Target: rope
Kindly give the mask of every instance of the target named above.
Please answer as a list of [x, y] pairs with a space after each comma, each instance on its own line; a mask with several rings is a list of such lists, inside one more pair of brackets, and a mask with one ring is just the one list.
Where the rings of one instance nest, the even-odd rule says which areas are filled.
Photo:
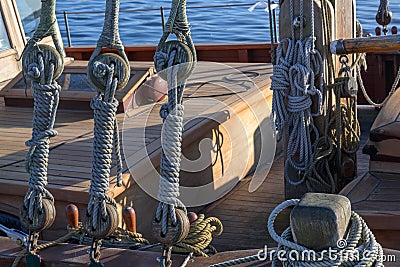
[[[37, 251], [41, 250], [58, 245], [62, 243], [64, 243], [76, 234], [81, 232], [82, 231], [82, 227], [80, 226], [79, 228], [73, 229], [65, 235], [53, 241], [48, 242], [38, 245], [36, 248]], [[12, 267], [17, 267], [21, 260], [28, 255], [28, 251], [26, 249], [22, 249], [17, 255], [12, 265]]]
[[189, 48], [193, 55], [193, 60], [196, 61], [196, 53], [193, 42], [190, 35], [190, 27], [186, 13], [186, 0], [172, 0], [170, 15], [165, 25], [163, 34], [159, 42], [157, 50], [155, 54], [154, 59], [157, 70], [163, 70], [166, 65], [166, 70], [168, 86], [168, 104], [164, 104], [161, 108], [160, 115], [163, 119], [163, 127], [161, 135], [162, 145], [162, 151], [160, 167], [160, 180], [158, 198], [160, 202], [157, 208], [155, 217], [157, 221], [161, 221], [161, 231], [164, 236], [167, 232], [168, 218], [170, 218], [173, 225], [177, 223], [175, 208], [181, 208], [186, 212], [185, 206], [179, 199], [179, 177], [181, 157], [181, 146], [183, 126], [183, 103], [182, 105], [183, 92], [186, 85], [186, 79], [178, 82], [179, 65], [175, 65], [176, 59], [179, 59], [182, 55], [178, 53], [176, 49], [171, 50], [168, 54], [159, 50], [167, 43], [168, 36], [172, 33], [176, 35], [179, 41], [186, 44]]
[[118, 78], [113, 78], [113, 68], [101, 63], [97, 62], [95, 70], [106, 69], [106, 72], [97, 71], [94, 75], [108, 75], [108, 83], [105, 95], [99, 94], [92, 99], [91, 106], [94, 111], [94, 133], [93, 150], [92, 177], [89, 190], [90, 196], [88, 207], [88, 215], [93, 215], [92, 220], [92, 227], [96, 229], [99, 215], [103, 219], [107, 218], [106, 203], [109, 203], [117, 207], [115, 200], [107, 195], [109, 188], [109, 181], [113, 151], [117, 162], [117, 186], [122, 186], [122, 164], [120, 152], [119, 135], [116, 116], [116, 112], [118, 107], [118, 100], [114, 98], [116, 87], [118, 82]]
[[[300, 19], [300, 40], [295, 40], [294, 27], [292, 27], [292, 39], [285, 39], [278, 45], [277, 54], [277, 63], [274, 67], [271, 86], [273, 93], [272, 113], [271, 118], [276, 128], [277, 134], [277, 141], [281, 141], [283, 129], [286, 126], [288, 139], [287, 154], [287, 158], [285, 164], [285, 178], [287, 182], [293, 185], [298, 185], [304, 182], [304, 176], [297, 181], [292, 180], [289, 176], [288, 168], [293, 168], [300, 173], [308, 170], [311, 164], [313, 146], [312, 137], [319, 138], [319, 133], [313, 122], [313, 117], [321, 114], [323, 83], [322, 79], [323, 69], [323, 63], [321, 55], [315, 48], [315, 38], [313, 34], [314, 23], [313, 10], [313, 4], [311, 4], [311, 22], [312, 36], [304, 38], [302, 33], [303, 19]], [[315, 114], [311, 114], [312, 96], [317, 96], [318, 100], [318, 112]], [[293, 0], [290, 1], [290, 9], [292, 20], [294, 15], [294, 11]], [[300, 18], [303, 18], [303, 1], [300, 1]], [[283, 48], [287, 45], [286, 55], [283, 55]]]
[[[357, 213], [352, 212], [351, 220], [351, 224], [348, 236], [345, 242], [346, 246], [333, 248], [332, 253], [320, 252], [311, 250], [301, 245], [294, 243], [291, 228], [289, 227], [279, 236], [275, 230], [274, 224], [278, 215], [284, 210], [289, 207], [297, 205], [301, 201], [298, 199], [287, 200], [276, 207], [269, 216], [267, 226], [270, 236], [278, 243], [278, 247], [273, 255], [272, 267], [278, 266], [291, 267], [324, 267], [329, 266], [333, 267], [346, 266], [370, 266], [383, 267], [383, 250], [381, 246], [376, 240], [373, 234], [364, 221]], [[225, 267], [238, 265], [244, 263], [260, 261], [260, 255], [265, 259], [269, 259], [271, 255], [269, 252], [268, 255], [258, 254], [232, 260], [217, 264], [212, 265], [209, 267]], [[282, 256], [281, 251], [286, 253], [282, 255], [314, 255], [316, 256], [308, 259], [291, 259], [294, 257], [287, 257], [286, 260], [279, 264], [278, 256]], [[356, 257], [351, 257], [351, 255], [368, 255], [368, 258]]]
[[[364, 221], [357, 213], [353, 212], [352, 211], [350, 232], [347, 238], [347, 246], [343, 248], [335, 248], [336, 252], [333, 257], [327, 253], [314, 251], [316, 256], [317, 261], [310, 261], [306, 259], [292, 261], [291, 258], [284, 262], [282, 262], [283, 266], [320, 267], [318, 266], [373, 266], [373, 265], [378, 267], [383, 266], [383, 251], [381, 245], [376, 240], [373, 234]], [[286, 251], [287, 255], [293, 251], [297, 251], [301, 256], [304, 251], [310, 252], [311, 250], [298, 244], [294, 243], [291, 228], [289, 227], [283, 232], [281, 236], [277, 234], [274, 227], [274, 223], [279, 213], [289, 207], [297, 205], [301, 200], [293, 199], [284, 202], [276, 207], [269, 216], [267, 227], [271, 237], [279, 244], [277, 251]], [[370, 251], [369, 258], [365, 259], [348, 257], [350, 253], [354, 253], [357, 251], [359, 255], [368, 255], [365, 253]], [[277, 254], [275, 254], [273, 259], [272, 266], [278, 266], [278, 261]]]
[[[24, 144], [30, 148], [26, 156], [25, 163], [26, 170], [29, 174], [28, 184], [29, 188], [24, 199], [24, 206], [29, 209], [28, 216], [30, 220], [34, 220], [43, 209], [42, 202], [43, 197], [55, 201], [50, 192], [45, 187], [47, 184], [47, 172], [50, 138], [56, 136], [58, 132], [53, 129], [59, 100], [59, 92], [61, 88], [55, 80], [53, 80], [54, 64], [50, 62], [49, 67], [48, 75], [45, 74], [45, 67], [42, 53], [38, 53], [38, 62], [29, 64], [25, 69], [29, 70], [27, 75], [32, 81], [34, 104], [33, 126], [31, 139]], [[40, 78], [40, 82], [35, 81]]]
[[215, 253], [215, 249], [211, 248], [210, 244], [213, 238], [222, 234], [223, 229], [223, 225], [219, 219], [214, 217], [210, 217], [206, 219], [204, 214], [200, 214], [197, 220], [193, 222], [190, 226], [189, 234], [183, 241], [173, 246], [172, 251], [176, 253], [192, 253], [197, 256], [209, 257], [205, 251], [208, 247]]
[[361, 67], [362, 66], [358, 65], [356, 66], [356, 70], [357, 80], [359, 85], [365, 98], [369, 104], [377, 108], [380, 108], [384, 106], [395, 92], [397, 90], [400, 79], [400, 67], [397, 73], [396, 77], [390, 91], [388, 95], [381, 103], [377, 103], [372, 100], [368, 94], [368, 93], [364, 85], [363, 80], [361, 74]]
[[[142, 234], [138, 233], [134, 233], [120, 227], [118, 227], [114, 233], [110, 236], [102, 240], [102, 246], [105, 247], [121, 248], [126, 249], [137, 248], [142, 245], [148, 245], [150, 244], [147, 239], [143, 238]], [[68, 231], [75, 231], [71, 239], [78, 240], [79, 244], [90, 245], [92, 244], [92, 238], [87, 236], [84, 231], [77, 231], [68, 227]]]
[[181, 85], [178, 86], [176, 79], [179, 66], [171, 66], [174, 56], [173, 52], [169, 64], [170, 68], [167, 70], [168, 74], [168, 105], [164, 104], [159, 112], [164, 121], [161, 136], [163, 150], [162, 151], [160, 167], [160, 182], [158, 196], [160, 203], [157, 208], [156, 215], [156, 221], [162, 221], [162, 231], [164, 235], [167, 231], [168, 216], [170, 216], [173, 224], [176, 224], [176, 218], [174, 208], [178, 207], [186, 210], [185, 206], [179, 199], [179, 176], [181, 157], [181, 145], [183, 126], [183, 113], [182, 96], [186, 81]]
[[60, 55], [64, 55], [63, 44], [59, 34], [59, 29], [56, 16], [56, 0], [46, 0], [42, 1], [41, 8], [41, 15], [39, 24], [32, 38], [28, 42], [23, 51], [22, 55], [30, 52], [36, 45], [41, 40], [46, 37], [51, 36], [56, 49]]

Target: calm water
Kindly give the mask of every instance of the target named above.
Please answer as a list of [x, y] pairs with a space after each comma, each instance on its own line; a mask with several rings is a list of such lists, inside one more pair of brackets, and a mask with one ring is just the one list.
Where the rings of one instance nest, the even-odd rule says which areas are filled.
[[[268, 16], [262, 7], [257, 8], [252, 12], [247, 11], [249, 6], [217, 8], [205, 8], [197, 9], [189, 7], [195, 6], [237, 4], [253, 4], [257, 1], [233, 0], [229, 1], [217, 0], [212, 1], [188, 0], [188, 16], [191, 23], [191, 32], [195, 43], [220, 42], [261, 42], [270, 41]], [[120, 29], [122, 42], [132, 44], [156, 44], [162, 32], [160, 10], [126, 13], [121, 13], [120, 20]], [[103, 24], [103, 14], [69, 14], [68, 18], [72, 41], [72, 45], [84, 45], [95, 44]], [[376, 26], [375, 17], [376, 11], [379, 5], [379, 1], [357, 0], [357, 16], [363, 25], [364, 32], [373, 32]], [[57, 2], [57, 12], [104, 11], [104, 1], [92, 0], [64, 0]], [[121, 0], [121, 10], [139, 10], [170, 6], [170, 1], [162, 0], [147, 1], [143, 0], [131, 1]], [[391, 25], [400, 26], [400, 0], [390, 2], [394, 17]], [[65, 45], [67, 43], [63, 15], [59, 13], [58, 18]], [[165, 19], [170, 11], [165, 10]]]

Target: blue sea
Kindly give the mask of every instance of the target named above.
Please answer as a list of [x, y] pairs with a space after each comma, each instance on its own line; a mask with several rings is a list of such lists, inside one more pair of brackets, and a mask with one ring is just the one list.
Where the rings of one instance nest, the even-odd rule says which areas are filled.
[[[218, 0], [210, 1], [188, 0], [188, 17], [191, 24], [192, 37], [195, 43], [252, 42], [266, 42], [270, 40], [268, 13], [265, 12], [264, 7], [257, 7], [252, 13], [247, 9], [257, 1], [232, 0], [228, 1]], [[159, 7], [170, 8], [170, 1], [162, 0], [148, 1], [144, 0], [128, 1], [121, 0], [121, 10], [130, 10], [120, 14], [120, 30], [122, 41], [127, 44], [157, 44], [162, 32], [162, 26]], [[57, 2], [58, 19], [64, 42], [67, 46], [66, 30], [63, 12], [67, 12], [72, 45], [94, 45], [102, 29], [104, 14], [98, 13], [104, 11], [105, 0], [100, 1], [96, 0], [63, 0]], [[357, 0], [357, 17], [361, 22], [365, 32], [373, 33], [376, 26], [375, 15], [380, 1]], [[393, 13], [393, 20], [390, 26], [395, 25], [400, 27], [400, 0], [390, 1], [390, 7]], [[243, 5], [248, 4], [244, 6], [208, 7], [203, 6]], [[94, 12], [94, 14], [77, 14], [73, 12]], [[169, 10], [165, 10], [165, 19], [167, 19]]]

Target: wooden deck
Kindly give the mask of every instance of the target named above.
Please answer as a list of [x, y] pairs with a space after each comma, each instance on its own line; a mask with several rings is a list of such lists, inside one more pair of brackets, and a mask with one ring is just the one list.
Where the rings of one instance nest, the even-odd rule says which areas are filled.
[[[214, 131], [218, 129], [220, 136], [226, 136], [218, 154], [210, 150], [209, 160], [216, 163], [196, 175], [182, 173], [184, 185], [194, 185], [211, 180], [217, 180], [224, 175], [232, 177], [236, 175], [234, 180], [228, 181], [233, 186], [252, 168], [256, 160], [254, 156], [258, 140], [257, 131], [260, 123], [268, 123], [266, 104], [271, 95], [269, 89], [271, 64], [233, 64], [232, 66], [246, 74], [251, 79], [247, 81], [237, 80], [237, 73], [230, 70], [211, 71], [214, 84], [210, 83], [199, 83], [205, 79], [205, 72], [200, 72], [199, 80], [194, 80], [188, 84], [185, 94], [185, 131], [183, 137], [184, 154], [189, 158], [197, 159], [200, 142], [204, 137], [215, 141]], [[44, 234], [44, 239], [53, 239], [54, 235], [65, 231], [64, 207], [72, 201], [82, 209], [86, 206], [89, 196], [87, 192], [90, 183], [93, 130], [92, 112], [85, 110], [71, 110], [59, 109], [55, 127], [60, 134], [52, 140], [48, 171], [49, 189], [55, 197], [57, 205], [57, 218], [54, 227]], [[127, 169], [136, 175], [145, 177], [148, 173], [149, 169], [157, 170], [161, 147], [160, 135], [162, 122], [158, 113], [161, 103], [138, 106], [124, 114], [117, 114], [121, 133], [124, 138], [124, 176], [123, 188], [115, 187], [114, 180], [111, 185], [109, 194], [115, 198], [121, 205], [134, 205], [138, 212], [138, 229], [148, 228], [154, 210], [153, 206], [156, 202], [142, 192], [134, 192], [138, 187]], [[27, 188], [27, 175], [24, 168], [24, 159], [27, 149], [24, 144], [31, 136], [32, 108], [12, 107], [5, 106], [2, 98], [0, 104], [0, 142], [4, 145], [0, 146], [0, 209], [14, 215], [18, 215], [18, 209]], [[241, 153], [251, 149], [241, 177], [237, 176], [234, 161], [240, 159], [228, 152], [235, 142], [239, 144], [238, 148]], [[228, 88], [213, 78], [222, 75], [230, 80]], [[231, 130], [238, 125], [243, 129], [245, 124], [247, 129], [244, 135], [240, 130]], [[189, 179], [184, 177], [204, 177], [200, 179]], [[142, 201], [146, 207], [137, 207]], [[251, 89], [256, 84], [259, 89]], [[152, 164], [150, 169], [146, 162]], [[146, 158], [140, 158], [144, 154]]]
[[[268, 236], [266, 229], [266, 221], [273, 208], [284, 200], [283, 161], [282, 155], [278, 155], [267, 178], [258, 190], [252, 194], [247, 191], [252, 176], [233, 181], [237, 185], [228, 195], [205, 207], [193, 209], [196, 211], [220, 218], [224, 226], [224, 233], [212, 242], [219, 251], [251, 249], [276, 246], [275, 242]], [[90, 177], [93, 125], [92, 112], [83, 110], [67, 110], [59, 109], [56, 125], [59, 135], [52, 139], [49, 168], [49, 188], [56, 198], [58, 216], [56, 222], [57, 227], [48, 232], [47, 239], [54, 239], [54, 234], [65, 230], [64, 207], [70, 202], [78, 204], [81, 208], [85, 207], [89, 197], [87, 193]], [[137, 106], [125, 114], [118, 114], [121, 132], [131, 135], [123, 153], [127, 160], [124, 164], [124, 186], [120, 189], [111, 184], [109, 193], [122, 205], [138, 205], [138, 203], [146, 203], [146, 214], [138, 214], [138, 229], [149, 226], [156, 202], [147, 196], [140, 189], [131, 176], [128, 169], [134, 170], [133, 174], [142, 173], [149, 167], [137, 156], [145, 152], [156, 170], [159, 163], [161, 123], [158, 113], [161, 102], [154, 105]], [[27, 188], [26, 183], [27, 175], [24, 169], [24, 159], [27, 149], [23, 143], [30, 138], [31, 130], [32, 108], [6, 107], [0, 97], [0, 141], [2, 145], [0, 149], [0, 210], [16, 215], [23, 196]], [[215, 126], [209, 119], [216, 119], [220, 124], [234, 119], [233, 114], [239, 114], [242, 119], [252, 120], [243, 112], [251, 105], [257, 106], [256, 98], [251, 90], [245, 90], [241, 87], [235, 89], [235, 94], [227, 92], [225, 88], [207, 85], [198, 90], [198, 83], [188, 84], [188, 89], [185, 93], [185, 102], [194, 101], [198, 105], [190, 104], [185, 111], [184, 155], [188, 151], [197, 151], [199, 143], [195, 142], [207, 136]], [[263, 98], [269, 99], [269, 78], [272, 66], [263, 64], [237, 64], [233, 66], [247, 74], [261, 90]], [[368, 132], [377, 113], [372, 109], [359, 109], [362, 133], [361, 144], [365, 143], [368, 138]], [[358, 164], [360, 177], [368, 170], [368, 157], [360, 153]], [[288, 226], [288, 211], [277, 219], [277, 231], [281, 231]], [[218, 170], [205, 171], [199, 174], [216, 180]], [[256, 147], [254, 134], [257, 129], [252, 129], [246, 138], [252, 140], [252, 145]], [[249, 171], [255, 162], [250, 162], [246, 167]], [[199, 113], [206, 117], [194, 119]], [[190, 180], [184, 179], [184, 183], [191, 184]], [[140, 125], [146, 120], [145, 129]], [[135, 140], [135, 133], [142, 137]], [[213, 100], [218, 100], [221, 105], [216, 104]], [[124, 117], [127, 124], [123, 127]], [[228, 114], [226, 107], [231, 108]], [[234, 140], [228, 140], [231, 145]]]

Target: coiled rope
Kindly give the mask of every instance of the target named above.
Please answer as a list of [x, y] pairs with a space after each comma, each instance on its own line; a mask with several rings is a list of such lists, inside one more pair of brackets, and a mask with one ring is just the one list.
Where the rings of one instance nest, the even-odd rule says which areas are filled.
[[[363, 219], [356, 213], [352, 211], [351, 222], [351, 226], [348, 237], [346, 239], [347, 246], [343, 248], [338, 247], [333, 249], [337, 250], [333, 257], [326, 253], [314, 251], [316, 256], [317, 261], [310, 261], [306, 259], [290, 260], [282, 262], [283, 266], [287, 267], [292, 266], [310, 267], [329, 266], [335, 267], [338, 266], [374, 266], [378, 267], [383, 266], [383, 250], [380, 244], [376, 240], [373, 234], [368, 227]], [[301, 256], [304, 251], [310, 252], [311, 250], [298, 244], [294, 243], [291, 228], [289, 227], [280, 235], [277, 234], [274, 227], [275, 220], [280, 212], [289, 207], [297, 205], [300, 201], [299, 199], [292, 199], [284, 202], [277, 206], [272, 212], [269, 217], [267, 226], [271, 237], [279, 244], [277, 251], [286, 251], [287, 255], [292, 251], [297, 251]], [[276, 253], [273, 258], [272, 267], [277, 266], [278, 262], [278, 257]], [[369, 255], [369, 258], [353, 257], [349, 257], [349, 255], [354, 255], [354, 253], [359, 253], [356, 255]]]
[[[87, 74], [92, 86], [98, 91], [98, 95], [93, 98], [91, 102], [91, 107], [94, 111], [94, 131], [93, 150], [92, 173], [91, 181], [89, 190], [90, 198], [84, 220], [84, 227], [87, 234], [93, 237], [92, 247], [90, 255], [92, 264], [99, 264], [101, 239], [105, 238], [112, 234], [117, 228], [118, 220], [118, 213], [117, 204], [115, 200], [107, 194], [109, 189], [112, 164], [114, 158], [117, 168], [116, 173], [117, 186], [122, 186], [122, 172], [123, 170], [120, 149], [120, 145], [118, 125], [116, 114], [119, 103], [115, 96], [116, 91], [122, 89], [126, 84], [129, 79], [130, 71], [129, 62], [125, 53], [119, 34], [118, 25], [120, 0], [106, 0], [106, 9], [103, 28], [95, 49], [88, 63]], [[109, 53], [101, 54], [102, 48], [116, 49], [119, 54]]]
[[[28, 183], [29, 187], [24, 199], [24, 206], [28, 208], [29, 219], [33, 221], [42, 209], [42, 199], [47, 198], [54, 202], [52, 194], [44, 187], [47, 185], [47, 169], [48, 163], [50, 138], [57, 135], [57, 131], [53, 129], [55, 121], [61, 87], [53, 78], [54, 70], [54, 65], [50, 62], [49, 67], [48, 75], [45, 74], [45, 66], [43, 56], [39, 51], [37, 63], [33, 63], [25, 67], [29, 70], [26, 75], [32, 80], [32, 84], [34, 101], [34, 110], [33, 121], [32, 138], [24, 144], [30, 148], [26, 156], [25, 165], [26, 170], [29, 174], [29, 179]], [[40, 78], [40, 82], [36, 81]]]
[[200, 256], [207, 257], [209, 253], [215, 254], [215, 250], [210, 244], [213, 238], [222, 234], [223, 230], [223, 226], [220, 220], [214, 217], [210, 217], [206, 219], [204, 214], [200, 214], [197, 220], [193, 222], [190, 226], [189, 234], [183, 241], [173, 246], [172, 251], [176, 253], [192, 253], [196, 256]]
[[[273, 90], [273, 99], [271, 119], [272, 119], [277, 131], [277, 140], [280, 141], [282, 137], [283, 127], [286, 127], [288, 136], [287, 157], [285, 164], [285, 178], [287, 182], [293, 185], [298, 185], [304, 182], [304, 175], [297, 181], [292, 180], [288, 171], [292, 167], [300, 173], [303, 173], [308, 170], [311, 164], [313, 149], [312, 137], [318, 140], [319, 136], [318, 131], [313, 122], [313, 116], [321, 115], [323, 83], [322, 79], [323, 67], [323, 62], [319, 51], [315, 49], [314, 20], [313, 1], [311, 1], [311, 36], [303, 38], [303, 20], [300, 19], [300, 39], [296, 41], [294, 25], [292, 28], [292, 39], [286, 38], [278, 45], [277, 54], [277, 63], [274, 67], [271, 86], [271, 90]], [[311, 113], [312, 96], [317, 96], [318, 100], [318, 111], [315, 115]], [[294, 9], [293, 0], [290, 0], [290, 6], [291, 18], [294, 19]], [[303, 0], [300, 0], [300, 18], [303, 17]], [[287, 46], [286, 55], [283, 54], [285, 44]]]
[[[277, 252], [282, 255], [315, 255], [315, 257], [297, 259], [294, 257], [289, 257], [280, 263], [285, 267], [324, 267], [328, 266], [332, 267], [349, 266], [370, 266], [383, 267], [383, 250], [381, 246], [376, 240], [373, 234], [364, 221], [357, 213], [352, 212], [350, 230], [345, 242], [345, 246], [341, 247], [332, 248], [332, 253], [314, 251], [298, 244], [294, 243], [291, 228], [289, 227], [279, 236], [275, 230], [274, 224], [278, 215], [287, 208], [297, 205], [301, 201], [298, 199], [287, 200], [276, 207], [271, 213], [268, 219], [267, 227], [270, 235], [279, 245], [272, 256], [268, 251], [268, 255], [259, 254], [232, 260], [217, 264], [212, 265], [209, 267], [227, 267], [249, 262], [260, 261], [260, 256], [264, 259], [269, 259], [272, 257], [272, 267], [280, 266]], [[364, 258], [359, 255], [369, 255]], [[284, 250], [285, 254], [279, 252]]]
[[[105, 247], [117, 248], [128, 249], [135, 249], [143, 245], [148, 245], [150, 244], [147, 239], [143, 238], [142, 234], [138, 233], [134, 233], [120, 227], [119, 226], [112, 235], [107, 238], [102, 240], [102, 246]], [[79, 225], [79, 230], [69, 227], [68, 228], [69, 232], [73, 231], [72, 239], [76, 241], [80, 244], [88, 245], [90, 246], [92, 242], [92, 238], [87, 236], [85, 233], [81, 223]]]
[[[105, 95], [99, 94], [92, 99], [91, 103], [91, 107], [94, 111], [94, 133], [93, 150], [92, 173], [91, 183], [89, 188], [90, 198], [87, 211], [88, 215], [92, 216], [92, 227], [96, 230], [99, 215], [103, 219], [107, 218], [106, 204], [111, 203], [116, 209], [117, 205], [114, 199], [107, 195], [109, 188], [109, 181], [112, 164], [113, 153], [117, 162], [117, 186], [122, 186], [122, 164], [120, 152], [119, 134], [116, 116], [116, 112], [118, 107], [118, 100], [114, 98], [118, 79], [113, 77], [113, 69], [102, 63], [96, 64], [97, 75], [108, 75], [108, 84]], [[107, 69], [106, 73], [100, 71], [100, 69]]]
[[189, 24], [186, 14], [186, 0], [173, 0], [171, 8], [170, 15], [166, 24], [156, 52], [154, 58], [154, 62], [157, 70], [160, 71], [166, 69], [166, 78], [168, 85], [168, 103], [163, 105], [160, 111], [160, 115], [163, 120], [163, 126], [161, 135], [162, 145], [162, 151], [160, 167], [160, 182], [158, 196], [160, 202], [156, 211], [156, 221], [161, 221], [161, 231], [163, 236], [167, 233], [168, 219], [170, 218], [173, 225], [176, 225], [177, 220], [174, 207], [183, 209], [186, 213], [185, 205], [179, 199], [179, 177], [181, 157], [181, 146], [183, 126], [183, 114], [184, 108], [182, 103], [183, 93], [186, 83], [186, 74], [182, 79], [178, 77], [182, 71], [182, 67], [175, 63], [189, 64], [181, 61], [184, 56], [184, 50], [177, 48], [172, 50], [167, 53], [160, 50], [166, 46], [168, 37], [172, 32], [178, 37], [178, 42], [188, 47], [192, 56], [192, 61], [196, 61], [196, 55], [194, 45], [191, 38]]

